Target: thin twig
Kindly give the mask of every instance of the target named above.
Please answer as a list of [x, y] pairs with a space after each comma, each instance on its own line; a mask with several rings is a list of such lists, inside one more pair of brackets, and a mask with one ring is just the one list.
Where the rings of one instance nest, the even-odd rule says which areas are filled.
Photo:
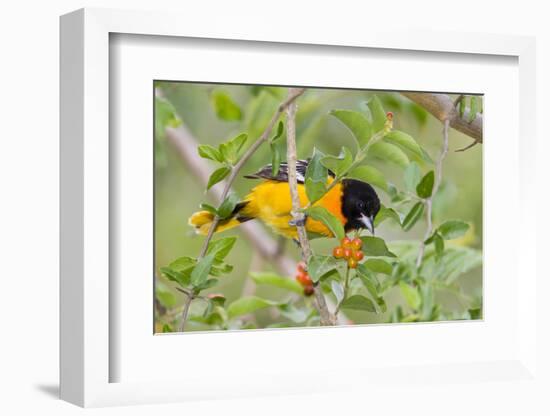
[[[306, 90], [302, 89], [294, 89], [293, 93], [289, 95], [287, 99], [282, 103], [281, 103], [261, 136], [249, 148], [233, 168], [230, 175], [225, 183], [225, 187], [220, 198], [221, 202], [225, 200], [233, 183], [241, 169], [250, 158], [256, 151], [269, 137], [274, 127], [280, 116], [296, 98], [300, 96]], [[213, 236], [221, 219], [216, 215], [214, 218], [202, 247], [199, 257], [199, 259], [205, 256], [209, 243]]]
[[436, 162], [435, 175], [436, 175], [432, 192], [430, 197], [425, 200], [427, 228], [423, 240], [421, 241], [416, 263], [416, 267], [419, 268], [422, 262], [425, 250], [425, 241], [431, 236], [433, 231], [432, 212], [433, 198], [437, 192], [442, 180], [443, 162], [448, 152], [448, 135], [450, 122], [448, 118], [444, 120], [443, 127], [443, 143], [441, 152]]
[[194, 297], [192, 294], [186, 294], [187, 298], [184, 304], [184, 306], [182, 311], [180, 323], [179, 328], [179, 332], [184, 332], [185, 323], [186, 323], [189, 310]]
[[[291, 214], [293, 222], [296, 226], [304, 263], [307, 265], [312, 253], [305, 227], [306, 218], [303, 211], [301, 211], [301, 206], [297, 186], [297, 179], [296, 166], [297, 160], [296, 137], [296, 127], [295, 123], [296, 107], [295, 101], [287, 107], [287, 152], [288, 180], [292, 203], [292, 209]], [[336, 322], [335, 316], [329, 312], [324, 296], [319, 286], [314, 287], [315, 305], [319, 312], [321, 326], [334, 325]], [[297, 94], [298, 89], [289, 88], [289, 98]]]

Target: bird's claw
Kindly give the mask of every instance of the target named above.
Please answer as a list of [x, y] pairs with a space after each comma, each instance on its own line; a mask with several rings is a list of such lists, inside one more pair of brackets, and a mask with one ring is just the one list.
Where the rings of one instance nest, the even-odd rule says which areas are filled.
[[304, 216], [300, 218], [296, 218], [289, 221], [289, 225], [294, 226], [292, 227], [305, 226], [306, 222], [306, 216]]

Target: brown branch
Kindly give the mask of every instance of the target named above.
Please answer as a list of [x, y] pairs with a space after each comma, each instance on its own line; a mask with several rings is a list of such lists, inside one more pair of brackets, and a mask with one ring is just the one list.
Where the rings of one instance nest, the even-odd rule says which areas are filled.
[[419, 268], [422, 262], [425, 250], [425, 241], [431, 236], [433, 231], [432, 214], [432, 209], [433, 199], [441, 184], [443, 168], [443, 162], [448, 152], [448, 136], [450, 121], [446, 119], [443, 124], [442, 143], [443, 141], [441, 152], [436, 162], [435, 173], [435, 179], [432, 191], [431, 196], [424, 201], [426, 206], [426, 214], [427, 228], [423, 239], [421, 242], [416, 263], [416, 267]]
[[[296, 113], [296, 103], [292, 102], [287, 108], [287, 152], [288, 180], [292, 203], [292, 209], [291, 214], [293, 223], [297, 229], [298, 237], [302, 253], [302, 259], [307, 265], [312, 253], [305, 227], [306, 218], [303, 211], [301, 211], [301, 206], [297, 186], [297, 179], [296, 166], [297, 162], [296, 133], [295, 117]], [[336, 317], [329, 311], [323, 294], [320, 287], [316, 286], [314, 290], [316, 305], [320, 315], [320, 323], [325, 326], [336, 324]], [[289, 88], [289, 98], [297, 94], [297, 90], [303, 93], [303, 89]]]
[[472, 123], [468, 122], [470, 109], [465, 110], [463, 117], [461, 117], [452, 99], [447, 94], [418, 93], [414, 92], [402, 92], [400, 93], [422, 107], [443, 123], [448, 120], [450, 127], [467, 135], [473, 138], [475, 143], [481, 144], [483, 141], [482, 133], [483, 125], [483, 116], [478, 113]]

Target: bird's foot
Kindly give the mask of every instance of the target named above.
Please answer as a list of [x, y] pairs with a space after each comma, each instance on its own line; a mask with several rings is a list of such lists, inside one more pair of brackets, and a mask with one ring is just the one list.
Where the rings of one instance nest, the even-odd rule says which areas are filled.
[[296, 227], [300, 226], [301, 227], [305, 226], [307, 217], [304, 215], [298, 218], [293, 218], [293, 219], [289, 221], [289, 225]]

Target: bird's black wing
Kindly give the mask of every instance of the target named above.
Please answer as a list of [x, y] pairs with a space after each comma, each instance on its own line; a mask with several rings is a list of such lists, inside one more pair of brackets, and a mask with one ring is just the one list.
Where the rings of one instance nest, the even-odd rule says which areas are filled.
[[[288, 164], [285, 162], [280, 163], [278, 173], [274, 176], [272, 173], [272, 164], [267, 165], [262, 168], [257, 172], [253, 174], [244, 176], [245, 178], [254, 179], [263, 179], [276, 181], [281, 182], [288, 182]], [[297, 176], [297, 182], [303, 184], [305, 181], [306, 170], [309, 162], [309, 160], [297, 160], [297, 166], [296, 170]]]

